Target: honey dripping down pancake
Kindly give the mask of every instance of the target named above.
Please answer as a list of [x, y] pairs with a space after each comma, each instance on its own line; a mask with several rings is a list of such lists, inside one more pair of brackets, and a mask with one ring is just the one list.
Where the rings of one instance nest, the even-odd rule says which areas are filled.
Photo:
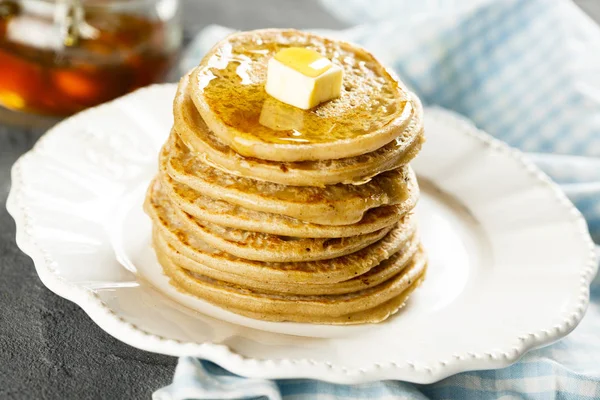
[[[235, 34], [216, 44], [197, 67], [181, 79], [173, 104], [174, 124], [170, 135], [159, 154], [159, 172], [148, 188], [144, 208], [152, 221], [152, 244], [163, 271], [175, 288], [238, 314], [262, 320], [328, 324], [378, 323], [396, 312], [424, 279], [428, 260], [419, 238], [414, 210], [419, 196], [417, 178], [408, 164], [418, 153], [424, 141], [422, 104], [368, 52], [353, 45], [293, 30], [269, 29]], [[286, 58], [300, 53], [332, 64], [330, 77], [343, 71], [343, 87], [338, 98], [325, 97], [303, 103], [289, 97], [286, 90], [271, 85], [279, 80], [269, 80], [269, 93], [280, 93], [272, 97], [265, 91], [267, 64], [275, 64], [274, 55], [285, 48]], [[288, 106], [281, 99], [302, 108]]]

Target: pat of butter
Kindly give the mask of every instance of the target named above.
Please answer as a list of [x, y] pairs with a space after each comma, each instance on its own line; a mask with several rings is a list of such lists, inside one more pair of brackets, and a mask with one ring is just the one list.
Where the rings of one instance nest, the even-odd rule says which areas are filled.
[[304, 48], [292, 47], [281, 50], [268, 62], [266, 92], [273, 97], [289, 105], [306, 110], [314, 107], [321, 103], [340, 96], [343, 78], [342, 69], [315, 51]]

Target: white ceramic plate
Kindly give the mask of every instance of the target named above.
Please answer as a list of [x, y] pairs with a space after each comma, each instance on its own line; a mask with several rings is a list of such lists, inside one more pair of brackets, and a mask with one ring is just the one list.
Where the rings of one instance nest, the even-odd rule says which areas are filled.
[[530, 349], [553, 342], [570, 332], [580, 321], [588, 304], [589, 284], [596, 267], [593, 245], [582, 217], [559, 190], [521, 154], [480, 132], [467, 122], [441, 109], [426, 109], [427, 144], [413, 165], [421, 180], [422, 199], [418, 207], [421, 231], [431, 261], [427, 279], [401, 312], [383, 324], [343, 327], [261, 322], [232, 314], [170, 288], [149, 245], [150, 223], [141, 210], [144, 189], [156, 171], [157, 154], [172, 125], [171, 106], [175, 85], [148, 87], [113, 102], [76, 115], [53, 128], [14, 166], [8, 208], [16, 221], [18, 246], [33, 258], [40, 278], [50, 290], [80, 305], [101, 328], [122, 341], [144, 350], [173, 355], [192, 355], [208, 359], [240, 375], [268, 378], [308, 377], [346, 384], [388, 379], [427, 383], [461, 371], [506, 367]]

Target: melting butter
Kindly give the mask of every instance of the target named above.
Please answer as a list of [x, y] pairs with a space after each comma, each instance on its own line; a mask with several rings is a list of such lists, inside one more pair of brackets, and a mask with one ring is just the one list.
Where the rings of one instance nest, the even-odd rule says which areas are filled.
[[317, 52], [311, 49], [299, 47], [289, 47], [277, 52], [274, 57], [278, 61], [283, 64], [308, 77], [314, 78], [319, 76], [331, 68], [332, 62], [328, 59]]

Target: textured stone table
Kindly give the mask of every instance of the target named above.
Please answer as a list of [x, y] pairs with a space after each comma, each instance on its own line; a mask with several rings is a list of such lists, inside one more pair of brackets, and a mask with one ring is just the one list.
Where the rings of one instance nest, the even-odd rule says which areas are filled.
[[[10, 185], [10, 168], [19, 156], [31, 148], [43, 132], [39, 129], [23, 129], [0, 124], [0, 226], [0, 399], [149, 399], [152, 392], [170, 382], [176, 363], [176, 358], [141, 351], [120, 342], [104, 332], [76, 305], [52, 293], [40, 282], [30, 258], [22, 253], [15, 244], [15, 225], [4, 206]], [[190, 0], [183, 4], [183, 18], [187, 41], [204, 26], [213, 23], [228, 25], [240, 29], [253, 29], [265, 27], [338, 28], [343, 26], [321, 9], [315, 1], [277, 0]]]

